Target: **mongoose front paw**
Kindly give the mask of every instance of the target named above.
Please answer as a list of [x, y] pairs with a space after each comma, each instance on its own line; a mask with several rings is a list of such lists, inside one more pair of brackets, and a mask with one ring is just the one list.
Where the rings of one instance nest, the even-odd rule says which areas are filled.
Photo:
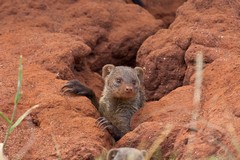
[[97, 119], [97, 126], [103, 129], [104, 130], [106, 129], [112, 136], [112, 137], [117, 141], [125, 134], [123, 133], [115, 126], [109, 121], [104, 117], [101, 117]]
[[112, 123], [105, 118], [106, 117], [100, 117], [96, 120], [98, 121], [96, 122], [98, 127], [104, 130], [107, 129], [109, 129], [113, 127]]
[[64, 94], [67, 93], [71, 93], [79, 95], [86, 96], [89, 94], [89, 89], [83, 85], [77, 80], [72, 80], [68, 82], [61, 88], [61, 90]]

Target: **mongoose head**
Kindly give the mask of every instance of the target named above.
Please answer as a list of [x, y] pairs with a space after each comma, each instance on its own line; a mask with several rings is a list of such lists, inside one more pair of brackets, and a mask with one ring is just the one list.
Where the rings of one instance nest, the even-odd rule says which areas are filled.
[[147, 155], [146, 151], [144, 150], [140, 150], [133, 148], [124, 147], [124, 148], [111, 149], [108, 153], [107, 156], [107, 160], [145, 160]]
[[141, 89], [143, 81], [143, 70], [141, 67], [137, 67], [133, 68], [124, 66], [115, 66], [111, 64], [108, 64], [103, 67], [102, 74], [103, 79], [104, 77], [105, 83], [104, 90], [112, 96], [113, 98], [128, 99], [134, 98], [138, 94], [140, 89]]

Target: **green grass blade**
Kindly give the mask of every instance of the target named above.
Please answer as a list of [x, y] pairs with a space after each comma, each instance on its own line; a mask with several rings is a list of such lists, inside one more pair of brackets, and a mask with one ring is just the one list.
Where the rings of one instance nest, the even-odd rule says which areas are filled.
[[0, 111], [0, 117], [1, 117], [9, 124], [7, 125], [12, 125], [12, 121]]
[[[18, 75], [18, 79], [17, 90], [16, 95], [14, 101], [14, 105], [13, 112], [11, 118], [11, 122], [13, 123], [17, 108], [18, 103], [21, 97], [21, 92], [22, 76], [22, 72], [23, 68], [22, 63], [22, 55], [20, 55], [20, 61]], [[3, 146], [3, 151], [5, 147], [9, 136], [10, 134], [10, 130], [12, 127], [12, 123], [10, 126], [9, 124], [8, 131], [7, 130], [6, 135], [4, 139]]]
[[17, 105], [21, 97], [21, 91], [22, 77], [22, 72], [23, 68], [22, 61], [22, 56], [20, 56], [20, 62], [18, 75], [18, 79], [17, 90], [14, 102], [15, 105]]
[[18, 79], [17, 90], [14, 101], [14, 107], [11, 119], [12, 123], [13, 122], [17, 108], [18, 103], [21, 97], [21, 92], [22, 76], [22, 72], [23, 68], [22, 63], [22, 55], [20, 55], [20, 61], [18, 75]]
[[11, 134], [15, 128], [19, 125], [26, 116], [32, 112], [32, 110], [33, 110], [39, 107], [39, 105], [36, 105], [34, 106], [29, 109], [23, 114], [19, 117], [17, 121], [11, 126], [9, 130], [9, 134]]

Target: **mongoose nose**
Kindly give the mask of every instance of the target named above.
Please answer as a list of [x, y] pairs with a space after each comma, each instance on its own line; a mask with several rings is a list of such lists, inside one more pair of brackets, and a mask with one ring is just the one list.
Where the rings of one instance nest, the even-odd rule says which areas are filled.
[[128, 94], [129, 93], [133, 91], [133, 87], [129, 86], [126, 86], [125, 90]]

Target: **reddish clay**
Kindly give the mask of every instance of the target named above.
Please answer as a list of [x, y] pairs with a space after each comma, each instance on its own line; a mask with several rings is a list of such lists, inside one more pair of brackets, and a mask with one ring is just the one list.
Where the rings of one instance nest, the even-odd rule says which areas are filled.
[[[162, 158], [193, 159], [206, 159], [212, 156], [222, 158], [239, 159], [239, 154], [236, 147], [240, 140], [240, 106], [239, 101], [240, 83], [240, 32], [240, 6], [237, 0], [228, 1], [224, 0], [205, 0], [171, 1], [168, 6], [164, 1], [143, 1], [146, 5], [145, 9], [137, 5], [128, 3], [123, 0], [98, 0], [73, 0], [13, 1], [1, 0], [0, 5], [0, 110], [10, 118], [13, 108], [13, 102], [16, 91], [19, 60], [19, 56], [23, 54], [23, 74], [22, 97], [18, 106], [16, 118], [32, 106], [37, 104], [41, 106], [32, 112], [16, 129], [10, 137], [6, 149], [6, 155], [11, 159], [41, 159], [48, 160], [57, 159], [59, 151], [62, 159], [91, 159], [104, 153], [111, 148], [118, 147], [132, 147], [145, 150], [156, 159]], [[145, 70], [146, 100], [158, 100], [145, 103], [144, 107], [136, 113], [132, 120], [132, 131], [128, 133], [115, 144], [111, 136], [106, 132], [97, 127], [95, 123], [99, 115], [94, 107], [87, 98], [68, 95], [63, 95], [60, 90], [67, 80], [77, 79], [94, 90], [100, 96], [103, 84], [100, 74], [101, 67], [109, 62], [117, 65], [142, 66]], [[196, 53], [203, 53], [204, 59], [204, 69], [201, 102], [201, 107], [196, 122], [192, 118], [195, 107], [193, 103], [194, 83], [195, 77], [194, 70]], [[0, 142], [3, 141], [7, 127], [6, 123], [0, 118]], [[159, 9], [159, 15], [156, 11], [158, 6], [163, 3], [170, 8], [168, 13]], [[168, 29], [162, 28], [171, 23]], [[176, 18], [173, 22], [175, 12], [176, 8]], [[169, 14], [172, 18], [167, 18]]]

